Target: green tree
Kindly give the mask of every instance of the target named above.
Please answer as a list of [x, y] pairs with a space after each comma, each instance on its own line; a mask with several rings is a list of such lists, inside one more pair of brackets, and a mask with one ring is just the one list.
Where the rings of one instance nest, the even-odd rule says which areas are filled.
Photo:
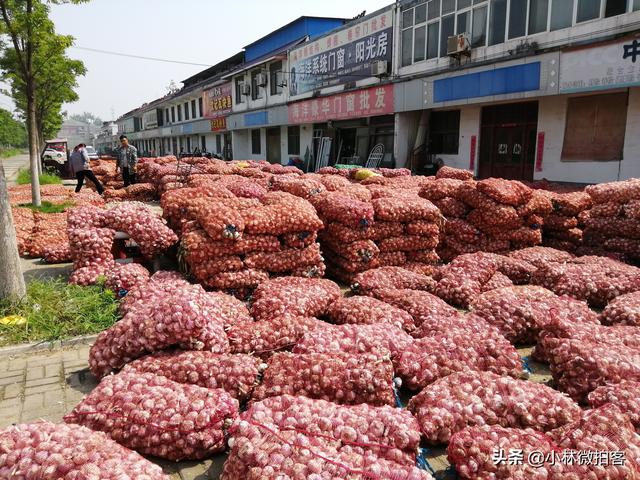
[[102, 126], [103, 122], [101, 118], [95, 115], [90, 112], [84, 112], [81, 114], [73, 114], [68, 116], [68, 118], [83, 122], [97, 126]]
[[13, 147], [25, 147], [27, 144], [27, 136], [25, 127], [23, 123], [13, 118], [10, 112], [0, 108], [0, 147], [6, 146]]
[[43, 62], [38, 60], [41, 51], [56, 51], [61, 47], [56, 45], [59, 41], [61, 45], [69, 38], [56, 35], [53, 23], [48, 17], [50, 3], [82, 3], [87, 0], [52, 0], [48, 1], [38, 0], [0, 0], [0, 66], [5, 72], [14, 71], [11, 78], [12, 92], [21, 92], [24, 96], [20, 107], [20, 96], [14, 98], [19, 108], [24, 110], [29, 138], [29, 150], [32, 175], [32, 200], [34, 205], [40, 206], [40, 190], [38, 173], [40, 165], [38, 146], [38, 95], [42, 95], [40, 90], [45, 73], [42, 69]]

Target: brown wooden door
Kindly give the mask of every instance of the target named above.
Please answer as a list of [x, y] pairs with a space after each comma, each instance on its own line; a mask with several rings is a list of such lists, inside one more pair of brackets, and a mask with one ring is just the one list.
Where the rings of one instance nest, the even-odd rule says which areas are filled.
[[280, 138], [281, 132], [279, 127], [274, 128], [268, 128], [266, 134], [267, 132], [266, 144], [267, 142], [267, 162], [274, 164], [281, 164], [281, 149]]
[[483, 178], [494, 177], [529, 181], [533, 180], [537, 126], [537, 102], [503, 105], [486, 107], [483, 111], [480, 145], [480, 155], [479, 176]]

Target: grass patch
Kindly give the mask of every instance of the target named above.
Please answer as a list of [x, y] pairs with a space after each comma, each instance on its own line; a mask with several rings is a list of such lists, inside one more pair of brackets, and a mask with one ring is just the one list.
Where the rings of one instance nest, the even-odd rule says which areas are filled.
[[20, 204], [19, 207], [25, 207], [37, 212], [46, 213], [62, 213], [67, 209], [72, 207], [76, 204], [71, 201], [67, 201], [63, 203], [57, 204], [52, 203], [48, 201], [42, 201], [40, 207], [37, 207], [31, 204]]
[[25, 151], [17, 148], [0, 148], [0, 158], [7, 158], [19, 155], [23, 153]]
[[[55, 184], [62, 184], [62, 179], [58, 176], [54, 174], [48, 173], [44, 173], [39, 176], [41, 186], [42, 185]], [[27, 169], [19, 169], [17, 177], [15, 182], [19, 185], [25, 185], [31, 183], [31, 171]]]
[[116, 322], [118, 304], [113, 293], [100, 286], [85, 287], [68, 284], [59, 278], [52, 280], [36, 280], [28, 284], [26, 297], [18, 303], [7, 300], [0, 301], [0, 318], [15, 315], [23, 317], [27, 320], [22, 324], [4, 325], [0, 323], [0, 346], [30, 342], [59, 340], [77, 336], [101, 332]]

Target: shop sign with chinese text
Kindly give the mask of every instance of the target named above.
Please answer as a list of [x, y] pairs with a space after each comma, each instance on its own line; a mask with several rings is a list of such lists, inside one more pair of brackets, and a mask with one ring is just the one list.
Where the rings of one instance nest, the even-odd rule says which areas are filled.
[[394, 112], [393, 85], [387, 85], [368, 88], [321, 98], [307, 100], [289, 104], [288, 111], [289, 123], [295, 124], [324, 122], [330, 120], [336, 120], [392, 114]]
[[204, 118], [217, 118], [231, 113], [232, 109], [232, 85], [230, 82], [207, 90], [203, 92], [204, 100]]
[[221, 117], [210, 120], [211, 130], [215, 132], [218, 131], [226, 130], [227, 128], [226, 121], [226, 117]]
[[374, 62], [383, 61], [391, 62], [393, 51], [393, 10], [390, 9], [380, 14], [327, 35], [315, 41], [306, 43], [289, 53], [290, 78], [289, 89], [290, 95], [294, 96], [326, 87], [337, 85], [370, 77], [371, 66]]
[[562, 52], [560, 62], [560, 93], [567, 93], [603, 89], [607, 89], [640, 85], [640, 39], [626, 39], [591, 48], [584, 48]]

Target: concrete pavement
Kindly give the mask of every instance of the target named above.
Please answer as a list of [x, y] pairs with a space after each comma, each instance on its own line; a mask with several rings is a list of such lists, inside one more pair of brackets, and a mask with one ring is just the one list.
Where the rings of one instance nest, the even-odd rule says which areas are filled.
[[10, 185], [14, 183], [17, 176], [18, 170], [22, 168], [28, 168], [29, 164], [29, 158], [28, 154], [22, 154], [17, 156], [1, 159], [0, 160], [4, 167], [5, 172], [5, 176], [7, 180]]

